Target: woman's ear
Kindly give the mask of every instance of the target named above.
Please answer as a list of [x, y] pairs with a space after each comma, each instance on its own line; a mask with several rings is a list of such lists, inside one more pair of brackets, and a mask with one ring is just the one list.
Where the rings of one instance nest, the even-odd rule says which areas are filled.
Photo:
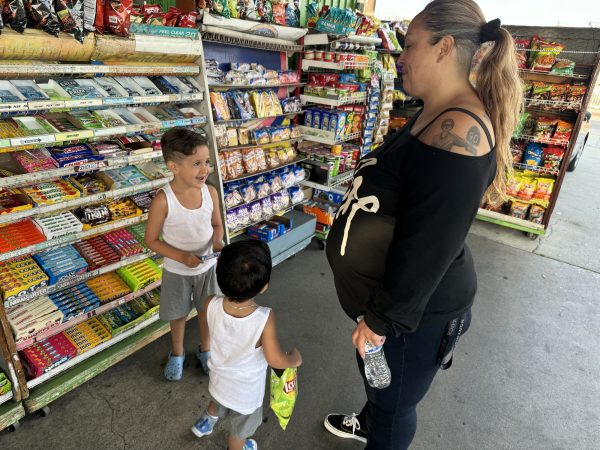
[[438, 56], [436, 62], [441, 62], [445, 58], [449, 56], [453, 52], [455, 42], [453, 37], [448, 35], [449, 36], [445, 36], [438, 42], [439, 50]]

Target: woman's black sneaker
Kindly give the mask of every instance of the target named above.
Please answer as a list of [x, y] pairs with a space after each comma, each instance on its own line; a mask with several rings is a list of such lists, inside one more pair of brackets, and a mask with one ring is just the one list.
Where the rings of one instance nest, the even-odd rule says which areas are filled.
[[349, 415], [335, 414], [329, 414], [324, 421], [324, 425], [327, 430], [338, 437], [355, 439], [366, 444], [367, 438], [366, 427], [362, 424], [360, 422], [356, 414]]

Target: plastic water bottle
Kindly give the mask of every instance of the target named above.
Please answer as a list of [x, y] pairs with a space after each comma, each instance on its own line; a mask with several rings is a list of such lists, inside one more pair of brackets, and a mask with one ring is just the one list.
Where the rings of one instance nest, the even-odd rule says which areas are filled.
[[[383, 389], [388, 387], [391, 382], [391, 373], [386, 360], [382, 344], [381, 346], [376, 346], [367, 341], [365, 344], [364, 368], [367, 381], [370, 386], [377, 389]], [[364, 316], [358, 317], [358, 323], [362, 320]]]

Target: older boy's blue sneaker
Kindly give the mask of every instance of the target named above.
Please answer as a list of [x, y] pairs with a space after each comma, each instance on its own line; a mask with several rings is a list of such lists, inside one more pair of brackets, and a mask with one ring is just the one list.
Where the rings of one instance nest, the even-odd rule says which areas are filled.
[[243, 450], [257, 450], [258, 448], [257, 442], [255, 440], [251, 439], [247, 439], [243, 448]]
[[198, 437], [201, 437], [209, 435], [213, 432], [214, 426], [218, 420], [218, 417], [214, 417], [205, 412], [200, 419], [196, 422], [192, 428], [192, 432]]

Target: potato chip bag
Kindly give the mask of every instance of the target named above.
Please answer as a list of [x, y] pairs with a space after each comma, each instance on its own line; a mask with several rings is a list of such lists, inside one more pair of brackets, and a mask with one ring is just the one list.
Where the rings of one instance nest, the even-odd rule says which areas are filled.
[[270, 405], [277, 418], [279, 423], [283, 430], [285, 430], [290, 419], [293, 411], [297, 396], [298, 389], [297, 384], [297, 368], [288, 368], [284, 370], [278, 369], [272, 369], [270, 376]]

